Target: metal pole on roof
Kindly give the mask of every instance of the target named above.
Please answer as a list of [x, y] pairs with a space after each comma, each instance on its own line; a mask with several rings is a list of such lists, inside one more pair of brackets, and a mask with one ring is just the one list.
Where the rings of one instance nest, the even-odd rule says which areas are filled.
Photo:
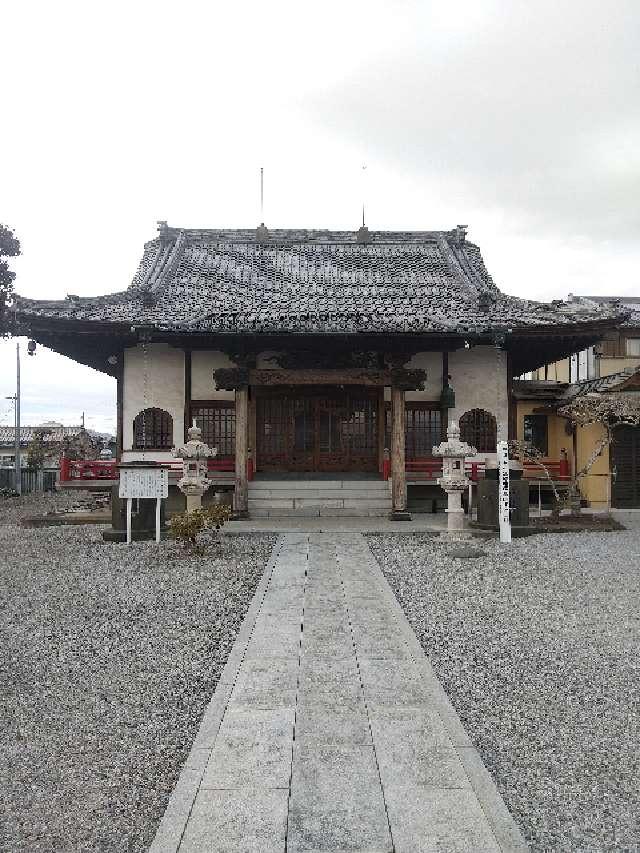
[[16, 344], [16, 387], [15, 410], [15, 458], [14, 462], [15, 466], [15, 490], [18, 494], [22, 494], [21, 483], [21, 470], [20, 447], [20, 354], [19, 341]]
[[262, 166], [260, 169], [260, 220], [261, 224], [264, 224], [264, 170]]

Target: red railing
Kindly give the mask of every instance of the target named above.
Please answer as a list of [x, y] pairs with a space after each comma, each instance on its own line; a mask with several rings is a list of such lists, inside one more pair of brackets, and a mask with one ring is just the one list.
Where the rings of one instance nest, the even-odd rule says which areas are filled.
[[[442, 461], [436, 458], [406, 459], [405, 468], [406, 472], [427, 480], [435, 480], [442, 475]], [[557, 481], [570, 481], [570, 472], [569, 461], [565, 459], [557, 461], [545, 461], [544, 465], [548, 470], [552, 480]], [[485, 462], [465, 462], [465, 473], [472, 482], [477, 482], [484, 474]], [[523, 465], [523, 475], [528, 479], [547, 479], [543, 469], [533, 463], [528, 462]], [[390, 463], [383, 468], [383, 477], [388, 480], [391, 475]]]
[[[119, 480], [118, 460], [71, 460], [63, 456], [60, 461], [60, 482], [84, 480]], [[235, 472], [235, 460], [232, 458], [208, 459], [208, 470], [212, 472]], [[168, 464], [172, 471], [182, 472], [182, 461], [173, 459], [163, 464]], [[250, 458], [247, 467], [248, 479], [253, 480], [253, 463]]]
[[[442, 460], [435, 458], [424, 458], [420, 459], [407, 460], [405, 464], [405, 469], [408, 473], [417, 474], [426, 479], [430, 479], [434, 480], [441, 476], [442, 470]], [[485, 463], [467, 462], [465, 465], [465, 472], [467, 476], [471, 481], [476, 482], [484, 471]]]
[[[62, 461], [60, 468], [60, 477], [61, 481], [72, 480], [117, 479], [117, 464], [116, 460], [70, 460], [64, 459], [66, 464], [63, 469]], [[67, 476], [63, 476], [66, 472]]]
[[[544, 465], [549, 472], [552, 480], [557, 481], [567, 481], [571, 479], [569, 462], [566, 458], [558, 461], [545, 461]], [[524, 476], [528, 479], [546, 479], [546, 475], [543, 469], [533, 463], [528, 462], [523, 464], [524, 472]]]

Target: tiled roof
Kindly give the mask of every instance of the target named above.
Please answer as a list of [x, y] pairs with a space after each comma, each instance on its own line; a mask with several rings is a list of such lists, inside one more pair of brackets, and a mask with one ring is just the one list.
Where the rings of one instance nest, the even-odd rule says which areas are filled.
[[611, 306], [568, 302], [540, 303], [508, 296], [499, 291], [485, 267], [479, 248], [466, 240], [464, 227], [446, 231], [410, 232], [367, 232], [359, 236], [354, 232], [275, 230], [263, 236], [255, 231], [180, 230], [161, 224], [159, 237], [146, 244], [142, 261], [129, 289], [103, 297], [71, 298], [59, 302], [38, 301], [15, 297], [16, 316], [27, 321], [36, 317], [113, 324], [151, 326], [159, 330], [209, 333], [240, 332], [425, 332], [459, 334], [487, 334], [499, 329], [577, 325], [619, 317], [620, 310]]
[[[51, 427], [45, 425], [41, 426], [24, 426], [20, 428], [20, 442], [21, 446], [28, 445], [38, 433], [43, 433], [43, 440], [45, 444], [59, 442], [66, 438], [70, 438], [79, 434], [82, 428], [81, 426], [61, 426]], [[0, 425], [0, 445], [8, 445], [13, 446], [15, 441], [15, 427]]]
[[613, 297], [593, 296], [583, 296], [577, 298], [581, 300], [589, 301], [596, 305], [602, 305], [614, 303], [619, 303], [622, 309], [628, 312], [628, 318], [621, 324], [623, 327], [640, 328], [640, 297], [624, 296]]
[[569, 383], [552, 380], [529, 380], [515, 379], [512, 384], [512, 390], [514, 398], [520, 400], [524, 400], [555, 401], [565, 393], [569, 386]]
[[616, 388], [624, 383], [633, 376], [640, 371], [640, 362], [639, 364], [606, 376], [570, 384], [564, 394], [562, 399], [570, 399], [587, 394], [594, 393], [605, 393], [615, 391]]

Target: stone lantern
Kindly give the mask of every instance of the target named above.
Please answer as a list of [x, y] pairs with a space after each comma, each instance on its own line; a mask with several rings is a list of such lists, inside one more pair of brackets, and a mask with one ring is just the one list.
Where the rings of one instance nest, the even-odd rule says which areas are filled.
[[469, 532], [464, 530], [464, 511], [462, 505], [462, 493], [469, 487], [469, 480], [465, 477], [464, 458], [477, 455], [477, 450], [460, 440], [460, 430], [458, 425], [452, 421], [447, 429], [447, 440], [439, 445], [433, 448], [433, 456], [442, 457], [443, 463], [442, 476], [436, 481], [446, 493], [448, 498], [447, 515], [447, 531], [442, 533], [450, 538], [465, 538], [469, 536]]
[[183, 475], [177, 484], [179, 489], [186, 497], [186, 506], [187, 512], [200, 508], [203, 494], [209, 487], [210, 483], [207, 476], [208, 466], [208, 459], [217, 456], [217, 448], [209, 448], [201, 439], [201, 429], [197, 427], [194, 419], [192, 427], [188, 431], [188, 441], [183, 447], [173, 448], [172, 453], [183, 460]]

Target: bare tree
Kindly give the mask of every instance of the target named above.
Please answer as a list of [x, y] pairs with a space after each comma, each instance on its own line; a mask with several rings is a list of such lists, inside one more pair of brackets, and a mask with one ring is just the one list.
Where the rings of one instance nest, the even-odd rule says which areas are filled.
[[597, 443], [585, 464], [576, 473], [573, 485], [576, 492], [579, 490], [580, 480], [586, 476], [605, 449], [611, 446], [615, 439], [615, 429], [620, 426], [640, 426], [640, 394], [635, 392], [597, 393], [593, 392], [575, 397], [572, 401], [558, 410], [559, 414], [567, 418], [576, 426], [600, 425], [603, 430], [603, 436]]
[[510, 454], [523, 460], [527, 460], [538, 467], [543, 473], [551, 488], [557, 508], [560, 504], [561, 498], [548, 468], [543, 461], [543, 453], [531, 444], [523, 441], [513, 440], [508, 443]]

